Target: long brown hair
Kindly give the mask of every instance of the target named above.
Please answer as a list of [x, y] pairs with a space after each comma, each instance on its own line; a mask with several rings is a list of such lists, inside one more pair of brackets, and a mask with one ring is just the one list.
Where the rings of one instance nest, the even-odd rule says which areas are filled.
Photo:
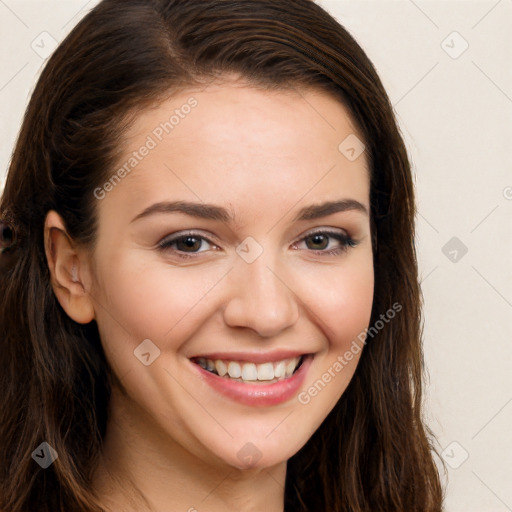
[[[312, 0], [103, 0], [79, 23], [48, 60], [29, 103], [12, 159], [0, 205], [2, 243], [0, 292], [0, 454], [0, 510], [7, 512], [77, 512], [102, 511], [91, 489], [91, 479], [103, 445], [112, 377], [104, 355], [95, 321], [83, 326], [74, 322], [63, 312], [51, 288], [42, 232], [47, 211], [53, 209], [61, 215], [73, 240], [93, 247], [97, 225], [93, 190], [110, 179], [125, 131], [137, 113], [181, 89], [202, 84], [231, 72], [241, 75], [250, 85], [271, 89], [312, 88], [330, 92], [348, 108], [365, 141], [371, 172], [370, 198], [374, 257], [375, 287], [371, 326], [398, 302], [403, 310], [367, 341], [353, 379], [338, 403], [304, 447], [288, 461], [285, 494], [286, 512], [338, 512], [377, 511], [440, 512], [443, 492], [435, 462], [435, 439], [422, 418], [423, 363], [421, 341], [421, 300], [414, 243], [415, 202], [409, 160], [388, 98], [377, 73], [364, 52], [344, 28]], [[44, 441], [58, 452], [58, 460], [42, 471], [30, 455]]]

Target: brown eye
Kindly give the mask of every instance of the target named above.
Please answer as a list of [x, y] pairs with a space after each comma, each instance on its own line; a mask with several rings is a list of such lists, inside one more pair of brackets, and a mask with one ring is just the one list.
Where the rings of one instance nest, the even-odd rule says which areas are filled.
[[174, 234], [163, 239], [158, 245], [159, 250], [169, 254], [175, 255], [179, 257], [186, 258], [199, 257], [204, 252], [210, 252], [217, 249], [214, 243], [202, 235], [192, 232], [190, 233]]
[[356, 241], [352, 239], [349, 235], [339, 231], [321, 230], [323, 231], [314, 232], [307, 235], [301, 239], [300, 243], [304, 245], [306, 250], [312, 251], [314, 254], [330, 256], [341, 255], [357, 245]]
[[[314, 234], [307, 238], [306, 244], [309, 249], [316, 250], [323, 250], [327, 248], [329, 244], [329, 237], [323, 234]], [[309, 240], [313, 243], [308, 243]]]
[[201, 248], [202, 242], [201, 238], [190, 236], [186, 236], [188, 237], [183, 237], [175, 241], [176, 247], [179, 250], [185, 252], [197, 252]]

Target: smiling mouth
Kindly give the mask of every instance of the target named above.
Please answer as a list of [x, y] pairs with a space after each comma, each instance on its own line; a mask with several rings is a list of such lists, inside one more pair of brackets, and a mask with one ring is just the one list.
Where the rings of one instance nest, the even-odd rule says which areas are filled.
[[191, 361], [200, 366], [205, 370], [226, 379], [235, 381], [255, 384], [260, 383], [270, 384], [290, 378], [300, 367], [308, 354], [273, 362], [267, 362], [259, 364], [248, 362], [217, 359], [214, 360], [203, 357], [194, 357]]

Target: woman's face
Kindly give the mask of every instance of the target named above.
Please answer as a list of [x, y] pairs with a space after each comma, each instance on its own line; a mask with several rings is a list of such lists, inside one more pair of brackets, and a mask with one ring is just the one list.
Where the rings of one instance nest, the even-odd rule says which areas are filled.
[[[330, 96], [319, 92], [267, 92], [231, 82], [203, 89], [185, 92], [138, 116], [126, 139], [123, 155], [108, 184], [96, 191], [99, 225], [97, 244], [91, 258], [89, 288], [106, 357], [127, 394], [114, 392], [111, 407], [131, 411], [127, 425], [145, 441], [158, 440], [160, 453], [182, 451], [206, 462], [241, 467], [267, 467], [286, 460], [302, 447], [336, 404], [352, 377], [361, 353], [354, 343], [369, 324], [374, 283], [369, 211], [369, 170], [346, 109]], [[296, 362], [302, 357], [302, 365], [291, 378]], [[200, 365], [220, 372], [229, 371], [223, 378]]]

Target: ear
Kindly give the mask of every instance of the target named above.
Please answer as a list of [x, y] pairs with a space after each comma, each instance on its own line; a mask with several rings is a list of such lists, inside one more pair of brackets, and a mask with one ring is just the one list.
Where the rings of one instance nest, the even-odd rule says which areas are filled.
[[44, 233], [45, 251], [51, 277], [51, 285], [60, 304], [69, 317], [78, 323], [87, 324], [95, 318], [93, 303], [91, 298], [83, 283], [90, 282], [85, 254], [81, 252], [68, 234], [64, 223], [59, 214], [52, 210], [48, 212], [45, 222]]

